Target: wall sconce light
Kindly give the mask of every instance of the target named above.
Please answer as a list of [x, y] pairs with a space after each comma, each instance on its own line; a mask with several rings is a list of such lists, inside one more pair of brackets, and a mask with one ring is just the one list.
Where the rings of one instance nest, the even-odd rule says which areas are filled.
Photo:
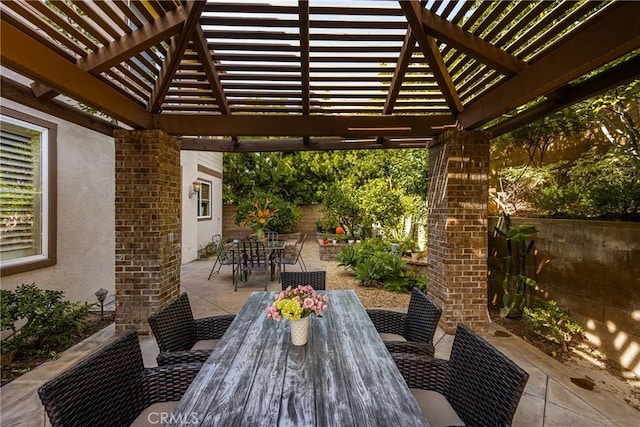
[[197, 181], [194, 181], [192, 184], [192, 189], [193, 190], [189, 191], [188, 197], [191, 198], [196, 194], [200, 192], [201, 188], [201, 183]]

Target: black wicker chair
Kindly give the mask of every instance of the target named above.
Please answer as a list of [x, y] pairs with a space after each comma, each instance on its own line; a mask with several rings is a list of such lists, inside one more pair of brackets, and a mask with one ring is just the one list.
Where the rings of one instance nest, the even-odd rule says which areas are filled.
[[194, 319], [188, 297], [186, 293], [182, 293], [179, 297], [169, 303], [147, 319], [155, 336], [160, 352], [157, 358], [157, 362], [159, 366], [181, 363], [196, 362], [204, 362], [236, 316], [234, 315], [223, 315]]
[[427, 295], [413, 287], [407, 314], [387, 310], [369, 309], [367, 312], [390, 352], [407, 352], [433, 356], [435, 351], [433, 340], [442, 311]]
[[141, 425], [150, 425], [147, 416], [154, 412], [171, 412], [175, 407], [201, 367], [201, 364], [186, 364], [145, 369], [136, 331], [128, 331], [47, 383], [39, 389], [38, 393], [53, 426], [83, 427], [94, 425], [129, 426], [137, 417]]
[[326, 275], [326, 271], [312, 271], [310, 272], [282, 272], [281, 275], [282, 280], [281, 284], [284, 291], [289, 285], [294, 288], [300, 285], [311, 285], [316, 290], [325, 290]]
[[392, 354], [400, 371], [414, 394], [431, 425], [457, 425], [454, 419], [446, 419], [447, 410], [456, 412], [452, 416], [457, 415], [466, 425], [481, 426], [503, 426], [510, 425], [529, 377], [527, 373], [482, 338], [460, 323], [457, 328], [449, 361], [414, 354], [402, 353]]

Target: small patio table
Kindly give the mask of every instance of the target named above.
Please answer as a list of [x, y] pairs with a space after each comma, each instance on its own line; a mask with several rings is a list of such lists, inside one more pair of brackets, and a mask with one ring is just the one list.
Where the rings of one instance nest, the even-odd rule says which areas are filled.
[[[282, 258], [282, 254], [285, 249], [286, 241], [275, 241], [265, 245], [265, 249], [269, 254], [268, 256], [271, 261], [270, 273], [272, 282], [274, 280], [276, 271], [280, 274], [281, 267], [280, 262]], [[235, 279], [236, 273], [239, 273], [239, 280], [242, 281], [241, 269], [242, 255], [242, 241], [235, 241], [225, 245], [225, 250], [229, 253], [232, 258], [232, 283], [235, 284]]]
[[167, 425], [216, 426], [423, 426], [429, 425], [354, 291], [329, 291], [329, 309], [323, 317], [311, 319], [308, 344], [298, 347], [291, 345], [288, 320], [275, 321], [266, 318], [266, 307], [272, 303], [275, 292], [253, 292], [186, 392]]

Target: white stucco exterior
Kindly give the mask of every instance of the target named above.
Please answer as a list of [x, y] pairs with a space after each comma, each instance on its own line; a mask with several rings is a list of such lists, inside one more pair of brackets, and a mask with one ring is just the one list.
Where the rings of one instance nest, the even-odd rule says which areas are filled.
[[35, 283], [39, 288], [63, 290], [67, 300], [96, 303], [95, 292], [100, 288], [106, 288], [112, 297], [115, 287], [115, 158], [113, 138], [90, 130], [2, 98], [2, 106], [57, 124], [57, 261], [56, 265], [27, 272], [2, 277], [2, 288], [11, 289], [23, 283]]
[[[181, 154], [182, 176], [182, 264], [187, 263], [197, 259], [199, 249], [207, 245], [214, 234], [222, 234], [222, 153], [183, 151]], [[211, 184], [211, 219], [197, 219], [197, 199], [195, 195], [189, 199], [189, 195], [194, 181], [203, 181]]]
[[[96, 303], [95, 293], [100, 287], [109, 290], [107, 304], [113, 301], [115, 293], [115, 151], [113, 138], [87, 129], [0, 97], [1, 104], [8, 108], [57, 124], [57, 263], [53, 266], [2, 277], [0, 284], [3, 289], [13, 289], [21, 284], [35, 283], [39, 288], [62, 290], [67, 300]], [[199, 248], [210, 242], [213, 234], [222, 234], [222, 153], [181, 152], [182, 182], [182, 264], [197, 260]], [[187, 197], [195, 180], [210, 182], [212, 190], [211, 201], [211, 219], [197, 219], [197, 197]]]

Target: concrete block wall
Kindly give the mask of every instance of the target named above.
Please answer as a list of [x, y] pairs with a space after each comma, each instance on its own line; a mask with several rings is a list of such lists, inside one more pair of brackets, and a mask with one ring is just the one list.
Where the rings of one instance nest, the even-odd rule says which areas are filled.
[[115, 271], [116, 333], [131, 329], [137, 330], [139, 334], [150, 334], [147, 317], [167, 302], [178, 296], [180, 290], [181, 192], [180, 147], [178, 141], [161, 131], [146, 130], [142, 131], [118, 131], [114, 132], [116, 169], [115, 214], [116, 251]]
[[427, 266], [429, 294], [443, 310], [441, 325], [448, 333], [454, 333], [458, 322], [463, 322], [475, 331], [484, 331], [487, 327], [487, 218], [489, 151], [489, 133], [449, 130], [440, 135], [429, 147], [428, 228], [429, 232]]
[[[609, 357], [640, 376], [640, 223], [627, 222], [525, 218], [511, 217], [512, 225], [533, 225], [538, 231], [535, 241], [535, 251], [530, 261], [528, 274], [536, 279], [538, 284], [533, 294], [534, 299], [556, 300], [561, 308], [569, 309], [573, 315], [585, 328], [586, 336], [593, 345], [604, 350]], [[489, 232], [490, 266], [490, 299], [501, 300], [502, 294], [501, 282], [504, 275], [504, 258], [506, 251], [503, 239], [495, 237]], [[491, 231], [497, 221], [497, 217], [492, 217], [489, 222]]]

